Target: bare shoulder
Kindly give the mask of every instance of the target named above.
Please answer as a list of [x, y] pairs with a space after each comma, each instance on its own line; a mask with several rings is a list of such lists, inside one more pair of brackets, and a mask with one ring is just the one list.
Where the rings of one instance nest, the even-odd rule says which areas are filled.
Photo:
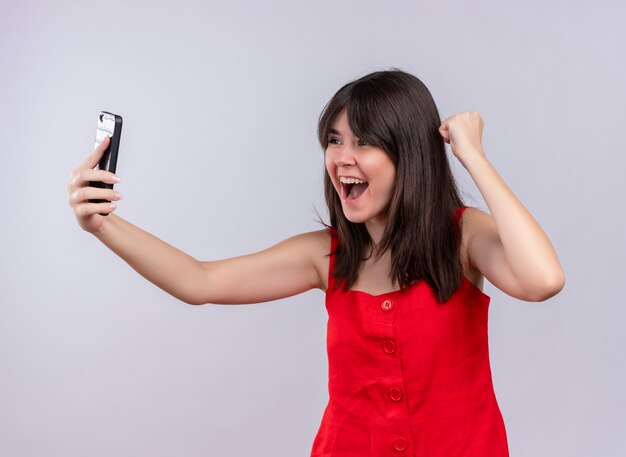
[[461, 218], [461, 222], [463, 238], [462, 243], [462, 253], [468, 272], [468, 280], [470, 275], [474, 278], [485, 278], [498, 289], [515, 298], [527, 301], [534, 301], [532, 296], [534, 292], [529, 290], [517, 280], [509, 262], [493, 216], [477, 208], [468, 207], [464, 212]]
[[306, 253], [313, 263], [317, 272], [319, 283], [319, 289], [325, 291], [327, 287], [328, 274], [329, 268], [329, 255], [331, 247], [331, 238], [328, 229], [307, 232], [297, 235], [291, 239], [298, 244], [298, 249]]
[[462, 236], [460, 250], [460, 255], [465, 275], [469, 281], [475, 285], [481, 290], [483, 290], [484, 276], [476, 266], [471, 257], [469, 248], [471, 244], [472, 236], [478, 231], [484, 229], [484, 227], [493, 223], [491, 215], [475, 207], [468, 206], [463, 212], [460, 219], [461, 231]]
[[462, 228], [462, 233], [464, 237], [472, 236], [472, 234], [486, 225], [495, 224], [492, 217], [489, 213], [485, 212], [480, 209], [475, 207], [467, 206], [461, 216], [460, 221]]

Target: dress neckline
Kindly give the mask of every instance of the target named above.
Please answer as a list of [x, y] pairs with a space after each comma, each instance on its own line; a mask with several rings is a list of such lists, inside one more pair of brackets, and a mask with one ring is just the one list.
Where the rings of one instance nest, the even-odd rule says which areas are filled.
[[[415, 288], [423, 284], [427, 285], [424, 279], [415, 282], [403, 288], [378, 294], [372, 294], [365, 291], [350, 289], [343, 292], [357, 295], [361, 295], [373, 299], [406, 294]], [[481, 297], [482, 300], [490, 301], [491, 297], [485, 293], [473, 283], [463, 274], [458, 290], [465, 287], [468, 292], [475, 294]]]

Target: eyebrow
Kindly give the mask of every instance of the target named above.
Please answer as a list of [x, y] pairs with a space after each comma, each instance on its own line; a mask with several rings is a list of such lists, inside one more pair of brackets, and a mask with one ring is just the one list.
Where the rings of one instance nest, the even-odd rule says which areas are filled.
[[329, 130], [329, 134], [332, 134], [341, 135], [341, 133], [335, 129], [333, 128], [332, 128]]

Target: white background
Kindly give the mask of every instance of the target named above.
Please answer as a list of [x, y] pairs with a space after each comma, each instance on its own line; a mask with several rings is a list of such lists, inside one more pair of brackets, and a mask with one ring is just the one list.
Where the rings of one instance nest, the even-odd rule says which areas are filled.
[[[316, 123], [323, 106], [342, 84], [372, 71], [397, 66], [418, 76], [430, 88], [443, 118], [460, 111], [479, 110], [485, 121], [483, 137], [486, 156], [551, 238], [567, 275], [562, 293], [541, 304], [514, 300], [485, 281], [485, 292], [491, 296], [490, 343], [494, 385], [507, 428], [512, 457], [626, 455], [622, 433], [626, 428], [624, 246], [624, 80], [625, 7], [622, 2], [508, 1], [246, 1], [2, 2], [0, 6], [0, 134], [2, 213], [0, 237], [0, 456], [37, 456], [308, 456], [327, 400], [326, 317], [323, 292], [317, 290], [276, 302], [253, 305], [185, 305], [150, 284], [77, 225], [66, 201], [65, 186], [71, 172], [92, 149], [98, 111], [107, 110], [123, 115], [124, 123], [118, 170], [124, 196], [116, 213], [199, 259], [211, 260], [254, 252], [303, 231], [317, 230], [315, 209], [325, 216], [322, 188], [323, 153], [316, 139]], [[467, 204], [489, 211], [464, 167], [450, 155]]]

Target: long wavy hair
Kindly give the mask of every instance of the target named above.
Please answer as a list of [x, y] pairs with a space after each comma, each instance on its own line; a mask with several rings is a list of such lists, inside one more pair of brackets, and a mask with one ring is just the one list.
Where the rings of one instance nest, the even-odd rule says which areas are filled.
[[331, 226], [337, 230], [339, 242], [335, 251], [335, 267], [333, 272], [338, 284], [343, 283], [345, 291], [350, 289], [357, 280], [359, 267], [368, 248], [379, 257], [389, 250], [391, 255], [391, 278], [403, 288], [423, 279], [433, 288], [440, 303], [446, 301], [460, 285], [463, 272], [459, 253], [460, 235], [454, 216], [456, 211], [463, 204], [446, 155], [445, 144], [438, 130], [442, 120], [430, 92], [418, 78], [397, 68], [370, 73], [341, 87], [324, 107], [318, 122], [318, 138], [324, 152], [328, 146], [330, 129], [341, 111], [346, 108], [349, 125], [356, 136], [384, 150], [396, 166], [395, 187], [386, 210], [388, 219], [381, 241], [375, 250], [364, 223], [351, 223], [344, 215], [340, 199], [326, 170], [324, 181], [324, 190]]

